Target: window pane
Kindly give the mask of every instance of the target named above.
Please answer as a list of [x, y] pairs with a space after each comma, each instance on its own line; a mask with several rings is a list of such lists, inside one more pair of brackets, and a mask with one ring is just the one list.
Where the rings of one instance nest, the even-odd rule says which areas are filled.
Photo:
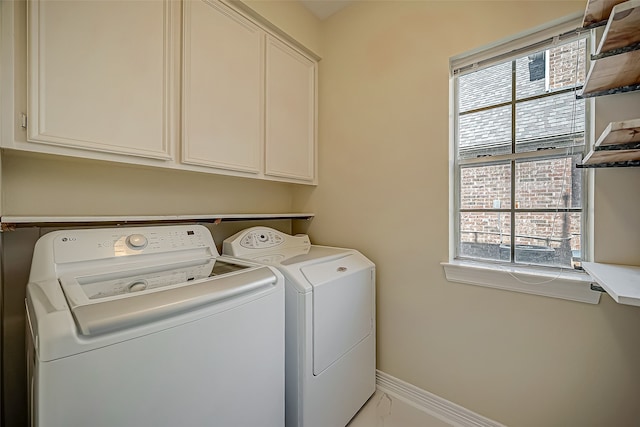
[[520, 99], [536, 95], [542, 94], [546, 92], [546, 75], [547, 73], [545, 64], [546, 58], [546, 52], [542, 51], [516, 60], [516, 98]]
[[573, 92], [524, 102], [516, 104], [516, 152], [528, 152], [540, 149], [553, 147], [557, 148], [584, 144], [584, 126], [585, 104], [584, 100], [576, 100]]
[[574, 87], [584, 84], [585, 76], [585, 66], [586, 40], [581, 40], [554, 47], [525, 56], [516, 60], [516, 98], [521, 99], [546, 93]]
[[511, 61], [461, 76], [458, 80], [459, 86], [459, 111], [463, 112], [510, 101], [511, 97]]
[[461, 194], [460, 207], [463, 209], [507, 209], [511, 207], [510, 199], [511, 175], [511, 167], [509, 163], [495, 165], [475, 167], [465, 167], [461, 169]]
[[515, 190], [516, 208], [525, 209], [543, 209], [578, 208], [582, 206], [581, 198], [582, 194], [582, 171], [574, 166], [580, 159], [580, 154], [576, 156], [532, 161], [521, 161], [516, 163], [516, 186]]
[[585, 81], [586, 45], [586, 39], [582, 39], [577, 41], [559, 46], [551, 48], [547, 51], [549, 58], [549, 91], [554, 91], [583, 85]]
[[581, 230], [582, 222], [582, 213], [572, 213], [568, 215], [569, 219], [569, 230], [570, 244], [572, 255], [572, 267], [579, 263], [581, 263], [583, 254], [581, 245], [582, 229]]
[[460, 238], [459, 255], [463, 257], [482, 258], [480, 259], [510, 261], [510, 255], [509, 250], [504, 248], [510, 244], [510, 213], [466, 212], [460, 214]]
[[559, 213], [516, 213], [516, 262], [521, 263], [551, 266], [560, 266], [572, 268], [574, 262], [579, 260], [581, 255], [580, 229], [581, 223], [581, 213]]
[[511, 108], [507, 106], [459, 116], [459, 133], [458, 137], [459, 145], [459, 158], [473, 158], [484, 155], [506, 154], [511, 153]]

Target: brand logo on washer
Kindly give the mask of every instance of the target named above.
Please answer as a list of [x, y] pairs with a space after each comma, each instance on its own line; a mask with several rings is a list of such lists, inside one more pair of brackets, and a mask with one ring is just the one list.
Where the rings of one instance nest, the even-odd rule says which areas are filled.
[[74, 237], [62, 237], [62, 242], [72, 241], [76, 241], [76, 238]]
[[347, 267], [338, 267], [337, 270], [337, 272], [343, 272], [347, 271]]

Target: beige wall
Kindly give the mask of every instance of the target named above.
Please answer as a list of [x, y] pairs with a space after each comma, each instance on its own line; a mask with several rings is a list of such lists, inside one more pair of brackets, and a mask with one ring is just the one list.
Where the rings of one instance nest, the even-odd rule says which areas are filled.
[[103, 162], [82, 160], [63, 157], [28, 154], [8, 151], [3, 154], [3, 215], [29, 216], [34, 215], [72, 216], [93, 215], [163, 215], [233, 213], [269, 213], [290, 212], [292, 208], [291, 185], [232, 177], [133, 166]]
[[[357, 247], [378, 265], [378, 368], [413, 384], [511, 426], [628, 426], [640, 424], [640, 363], [640, 308], [618, 305], [604, 294], [598, 306], [446, 282], [440, 262], [448, 259], [448, 58], [584, 9], [585, 1], [439, 1], [359, 1], [323, 22], [320, 73], [320, 184], [317, 189], [295, 188], [294, 207], [317, 212], [308, 230], [314, 242]], [[596, 170], [595, 236], [597, 260], [640, 264], [640, 229], [637, 225], [639, 168]], [[599, 99], [598, 134], [609, 121], [640, 116], [640, 93]]]
[[308, 10], [298, 1], [284, 0], [243, 0], [244, 3], [256, 12], [266, 18], [273, 24], [310, 50], [321, 56], [320, 34], [321, 22]]

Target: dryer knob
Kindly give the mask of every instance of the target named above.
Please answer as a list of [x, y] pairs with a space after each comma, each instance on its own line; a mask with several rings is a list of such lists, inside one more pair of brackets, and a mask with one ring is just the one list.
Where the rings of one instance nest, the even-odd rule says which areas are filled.
[[134, 249], [140, 249], [144, 248], [147, 244], [148, 243], [147, 239], [144, 235], [140, 234], [133, 234], [129, 236], [128, 236], [126, 240], [127, 245], [131, 248]]

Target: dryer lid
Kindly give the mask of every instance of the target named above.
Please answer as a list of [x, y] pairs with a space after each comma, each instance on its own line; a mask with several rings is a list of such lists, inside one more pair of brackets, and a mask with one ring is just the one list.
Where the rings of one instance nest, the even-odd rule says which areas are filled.
[[[354, 251], [346, 251], [343, 249], [327, 248], [314, 246], [313, 249], [317, 251], [322, 251], [322, 255], [315, 252], [313, 256], [304, 258], [311, 259], [317, 258], [318, 262], [302, 266], [300, 269], [307, 280], [314, 288], [371, 267], [371, 262], [358, 252]], [[335, 255], [333, 258], [325, 258], [330, 254]]]
[[299, 251], [296, 255], [285, 257], [280, 263], [281, 265], [288, 266], [296, 264], [309, 263], [313, 263], [314, 261], [323, 262], [327, 261], [329, 259], [341, 258], [350, 254], [354, 253], [354, 250], [314, 245], [313, 245], [303, 251]]

